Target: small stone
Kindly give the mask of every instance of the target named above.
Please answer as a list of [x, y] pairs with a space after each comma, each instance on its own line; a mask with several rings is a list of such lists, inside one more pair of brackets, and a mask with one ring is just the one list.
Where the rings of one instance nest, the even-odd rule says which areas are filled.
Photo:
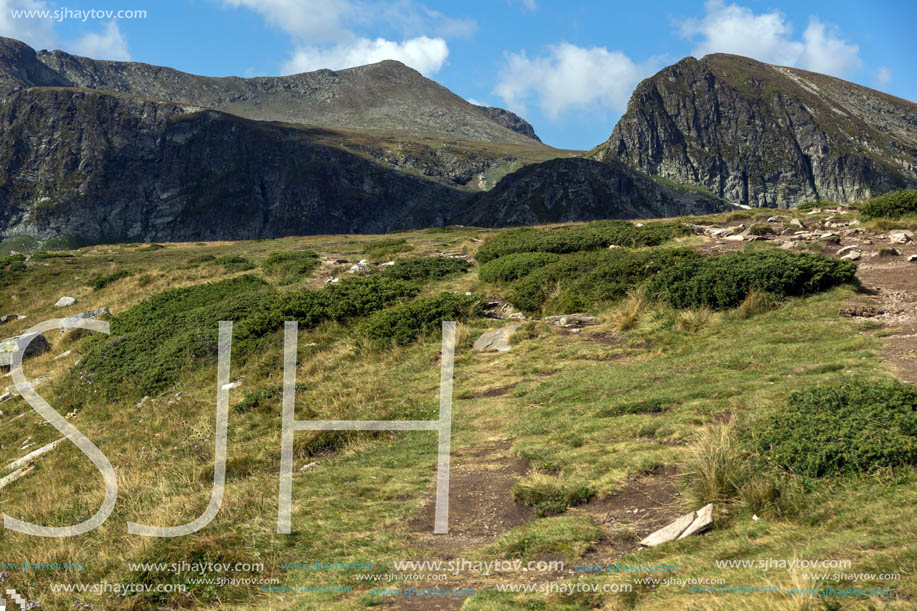
[[908, 262], [917, 262], [917, 254], [913, 255], [910, 255], [908, 258]]
[[776, 216], [772, 216], [768, 218], [767, 221], [769, 223], [779, 222], [779, 218]]
[[391, 260], [393, 261], [388, 261], [380, 264], [380, 267], [386, 267], [395, 265], [395, 261]]
[[73, 297], [68, 296], [64, 296], [59, 299], [54, 305], [56, 307], [67, 307], [73, 305], [77, 303], [77, 299]]
[[66, 351], [62, 353], [59, 355], [55, 356], [53, 360], [58, 360], [66, 357], [72, 354], [72, 350], [66, 350]]
[[795, 218], [789, 221], [789, 225], [803, 229], [805, 228], [805, 226], [799, 219]]
[[855, 261], [861, 259], [861, 253], [858, 251], [852, 251], [839, 258], [845, 260]]
[[893, 244], [905, 244], [911, 241], [913, 234], [910, 232], [903, 231], [897, 232], [890, 233], [889, 237], [889, 241]]
[[237, 388], [242, 385], [241, 381], [236, 381], [229, 383], [225, 384], [220, 388], [223, 390], [231, 390]]
[[747, 238], [741, 235], [731, 235], [723, 238], [724, 240], [733, 241], [743, 241]]
[[298, 473], [307, 472], [312, 470], [318, 466], [318, 462], [312, 462], [302, 466], [296, 470]]
[[857, 247], [853, 245], [849, 245], [838, 250], [836, 254], [839, 255], [843, 255], [850, 252], [854, 251], [859, 249]]

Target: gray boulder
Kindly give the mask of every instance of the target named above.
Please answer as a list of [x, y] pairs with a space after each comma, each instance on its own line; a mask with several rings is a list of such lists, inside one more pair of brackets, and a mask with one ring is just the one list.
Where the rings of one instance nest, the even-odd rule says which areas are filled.
[[[0, 367], [11, 367], [12, 361], [13, 353], [18, 350], [18, 344], [20, 339], [24, 339], [30, 336], [20, 336], [7, 339], [0, 342]], [[23, 358], [26, 359], [42, 354], [51, 348], [46, 338], [41, 334], [33, 333], [31, 335], [32, 339], [26, 348]]]
[[515, 331], [521, 325], [517, 323], [506, 326], [501, 328], [488, 331], [481, 335], [473, 344], [473, 350], [482, 351], [496, 351], [501, 352], [510, 350], [513, 346], [509, 343], [509, 339]]
[[64, 296], [59, 299], [54, 305], [57, 307], [67, 307], [76, 304], [77, 302], [76, 298], [68, 296]]

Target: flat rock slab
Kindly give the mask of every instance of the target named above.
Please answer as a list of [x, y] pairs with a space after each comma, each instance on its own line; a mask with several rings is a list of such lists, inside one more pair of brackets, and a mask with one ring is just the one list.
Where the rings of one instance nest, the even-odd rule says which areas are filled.
[[713, 504], [708, 504], [697, 511], [681, 516], [673, 522], [649, 535], [640, 542], [641, 546], [652, 547], [671, 541], [682, 539], [700, 532], [709, 527], [713, 521]]
[[32, 338], [25, 350], [23, 357], [24, 359], [33, 357], [42, 354], [50, 349], [50, 345], [44, 335], [34, 333], [29, 336], [22, 336], [10, 338], [0, 342], [0, 367], [11, 367], [13, 353], [18, 350], [19, 340], [22, 339]]
[[59, 299], [54, 305], [56, 307], [67, 307], [76, 304], [77, 302], [76, 298], [68, 296], [64, 296]]
[[501, 328], [488, 331], [481, 335], [473, 344], [473, 350], [482, 351], [495, 351], [502, 352], [510, 350], [513, 346], [509, 343], [509, 339], [516, 330], [522, 324], [512, 324]]

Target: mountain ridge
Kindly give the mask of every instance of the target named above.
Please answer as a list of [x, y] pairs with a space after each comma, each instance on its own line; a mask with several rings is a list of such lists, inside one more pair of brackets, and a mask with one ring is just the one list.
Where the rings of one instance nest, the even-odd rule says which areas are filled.
[[442, 133], [473, 140], [541, 145], [531, 126], [523, 118], [503, 110], [496, 119], [482, 107], [475, 106], [409, 67], [394, 60], [334, 71], [325, 69], [279, 77], [210, 77], [194, 75], [172, 68], [143, 63], [96, 60], [59, 51], [37, 51], [14, 39], [0, 38], [0, 58], [5, 71], [0, 76], [0, 95], [32, 86], [67, 86], [141, 95], [150, 99], [214, 109], [256, 120], [318, 125], [390, 129], [419, 133]]

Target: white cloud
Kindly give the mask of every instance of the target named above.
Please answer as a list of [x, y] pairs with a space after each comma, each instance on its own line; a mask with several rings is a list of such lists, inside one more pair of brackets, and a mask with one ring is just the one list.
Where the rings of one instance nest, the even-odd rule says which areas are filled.
[[342, 26], [342, 21], [353, 17], [354, 12], [353, 5], [346, 0], [222, 0], [225, 5], [236, 8], [244, 7], [262, 15], [269, 24], [279, 28], [294, 36], [311, 39], [312, 44], [338, 40], [349, 35], [348, 30]]
[[828, 74], [841, 75], [852, 73], [861, 68], [863, 63], [859, 56], [859, 46], [847, 43], [838, 37], [839, 31], [836, 26], [826, 26], [813, 16], [803, 34], [804, 50], [799, 60], [799, 65], [807, 69]]
[[69, 46], [75, 54], [98, 59], [126, 61], [130, 59], [127, 42], [114, 20], [107, 23], [102, 33], [91, 33], [84, 36]]
[[0, 35], [20, 40], [35, 48], [53, 48], [58, 42], [53, 28], [55, 22], [51, 19], [28, 18], [22, 17], [13, 18], [11, 11], [48, 10], [49, 8], [46, 2], [39, 0], [0, 0]]
[[682, 36], [699, 39], [691, 54], [698, 57], [711, 53], [731, 53], [746, 56], [769, 63], [800, 67], [819, 72], [842, 76], [852, 73], [862, 67], [858, 46], [842, 40], [838, 27], [823, 23], [815, 17], [811, 18], [801, 40], [793, 40], [792, 35], [792, 26], [781, 12], [775, 11], [757, 14], [750, 9], [736, 4], [727, 4], [722, 0], [709, 0], [705, 5], [705, 16], [700, 19], [689, 19], [680, 27]]
[[570, 110], [610, 109], [617, 111], [624, 111], [630, 95], [636, 83], [655, 69], [649, 64], [637, 64], [624, 54], [601, 47], [586, 48], [566, 43], [547, 46], [547, 55], [531, 59], [524, 53], [508, 53], [494, 93], [502, 98], [513, 112], [525, 113], [527, 102], [534, 98], [545, 113], [553, 119]]
[[315, 70], [323, 68], [339, 69], [379, 62], [388, 59], [398, 60], [426, 75], [434, 74], [441, 68], [449, 54], [448, 44], [442, 39], [423, 36], [399, 42], [395, 42], [379, 38], [373, 40], [366, 38], [358, 38], [347, 42], [324, 48], [314, 47], [304, 47], [298, 48], [284, 66], [284, 73], [295, 73]]
[[876, 71], [874, 78], [875, 86], [881, 89], [886, 87], [892, 82], [892, 74], [891, 69], [886, 66], [881, 66]]
[[[376, 2], [364, 0], [223, 0], [224, 6], [243, 7], [261, 14], [269, 24], [280, 28], [289, 34], [294, 44], [294, 50], [282, 69], [286, 74], [323, 68], [339, 69], [391, 59], [400, 61], [427, 75], [435, 74], [444, 64], [449, 53], [446, 37], [470, 37], [476, 29], [476, 21], [469, 19], [453, 19], [412, 0], [397, 0], [393, 2]], [[404, 36], [400, 40], [362, 35], [353, 28], [365, 28], [371, 25], [379, 25], [387, 30], [396, 29]]]

